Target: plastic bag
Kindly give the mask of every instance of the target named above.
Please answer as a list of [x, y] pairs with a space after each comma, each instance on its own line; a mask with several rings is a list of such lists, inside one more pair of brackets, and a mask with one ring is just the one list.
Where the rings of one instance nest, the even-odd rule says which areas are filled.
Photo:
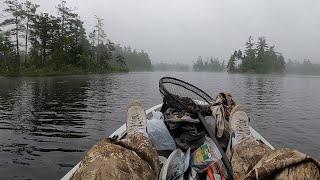
[[180, 149], [177, 149], [171, 153], [162, 169], [160, 173], [159, 179], [162, 180], [173, 180], [181, 178], [187, 170], [189, 166], [190, 158], [190, 149], [188, 149], [186, 153], [182, 153], [184, 152]]
[[202, 172], [206, 170], [209, 166], [215, 162], [218, 162], [222, 157], [221, 152], [220, 154], [219, 150], [216, 145], [211, 138], [210, 138], [206, 136], [205, 138], [205, 142], [197, 149], [192, 153], [191, 158], [191, 166], [195, 168], [198, 172]]
[[159, 120], [163, 120], [164, 118], [163, 114], [159, 111], [152, 111], [152, 119]]
[[158, 150], [173, 150], [177, 149], [174, 139], [173, 139], [168, 130], [162, 119], [163, 119], [163, 116], [161, 112], [152, 112], [153, 116], [152, 119], [147, 122], [147, 131], [149, 138], [154, 145], [157, 151]]

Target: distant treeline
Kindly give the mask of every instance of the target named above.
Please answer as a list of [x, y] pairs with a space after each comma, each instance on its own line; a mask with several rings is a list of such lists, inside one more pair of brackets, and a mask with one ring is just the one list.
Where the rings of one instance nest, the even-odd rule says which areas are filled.
[[245, 45], [244, 51], [239, 50], [235, 50], [231, 56], [229, 60], [227, 65], [225, 65], [225, 61], [221, 61], [217, 58], [213, 59], [212, 57], [205, 60], [200, 56], [193, 65], [193, 70], [197, 72], [198, 71], [205, 71], [220, 72], [226, 70], [230, 73], [287, 73], [292, 74], [315, 75], [320, 75], [320, 64], [312, 64], [310, 60], [305, 60], [301, 62], [297, 61], [293, 61], [289, 59], [286, 64], [284, 56], [280, 53], [275, 51], [275, 46], [268, 45], [265, 37], [259, 37], [257, 42], [255, 43], [253, 38], [251, 35]]
[[195, 63], [194, 62], [193, 69], [195, 71], [210, 71], [219, 72], [224, 71], [225, 67], [225, 63], [224, 61], [220, 62], [218, 58], [213, 59], [212, 57], [208, 58], [204, 61], [200, 55]]
[[151, 61], [148, 54], [142, 50], [140, 51], [133, 49], [133, 51], [131, 47], [121, 47], [120, 45], [116, 45], [114, 50], [113, 53], [113, 59], [114, 59], [116, 63], [124, 64], [130, 71], [150, 71], [152, 70], [152, 66]]
[[301, 63], [297, 61], [293, 61], [289, 59], [287, 63], [286, 64], [286, 72], [291, 74], [295, 74], [312, 75], [320, 75], [320, 65], [318, 64], [313, 64], [309, 61], [311, 60], [305, 60]]
[[190, 69], [189, 65], [179, 63], [175, 63], [169, 64], [171, 63], [164, 63], [163, 62], [159, 63], [153, 64], [153, 70], [156, 71], [174, 71], [185, 72], [190, 71]]
[[127, 66], [135, 70], [149, 70], [152, 65], [147, 53], [133, 50], [126, 50], [122, 49], [120, 54], [115, 53], [114, 50], [119, 50], [119, 46], [115, 46], [107, 37], [103, 27], [103, 19], [96, 17], [96, 24], [92, 29], [88, 36], [79, 15], [69, 8], [64, 0], [59, 3], [56, 8], [58, 16], [54, 16], [47, 13], [38, 13], [39, 5], [35, 4], [28, 0], [22, 2], [19, 0], [6, 0], [4, 3], [3, 17], [5, 18], [0, 24], [0, 55], [0, 74], [42, 74], [67, 72], [98, 72], [123, 71], [127, 71]]
[[251, 35], [246, 43], [244, 53], [240, 50], [236, 50], [231, 56], [228, 63], [228, 72], [252, 73], [283, 73], [285, 70], [285, 62], [284, 58], [280, 53], [275, 51], [275, 46], [269, 46], [266, 41], [265, 37], [259, 37], [257, 43], [255, 43]]

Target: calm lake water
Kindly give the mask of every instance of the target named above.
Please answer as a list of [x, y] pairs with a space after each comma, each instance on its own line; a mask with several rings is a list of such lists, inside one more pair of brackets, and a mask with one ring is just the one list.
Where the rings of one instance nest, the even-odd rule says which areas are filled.
[[158, 81], [163, 76], [173, 76], [190, 82], [200, 87], [213, 96], [222, 91], [231, 92], [239, 103], [245, 104], [250, 110], [251, 124], [257, 130], [276, 147], [286, 147], [295, 148], [320, 159], [320, 77], [305, 76], [249, 75], [243, 75], [219, 73], [200, 73], [188, 72], [184, 73], [165, 72], [113, 74], [103, 75], [77, 76], [44, 77], [38, 78], [0, 78], [0, 179], [59, 179], [78, 162], [89, 148], [101, 138], [109, 135], [125, 122], [125, 112], [127, 103], [133, 99], [141, 99], [147, 108], [162, 102], [158, 89]]

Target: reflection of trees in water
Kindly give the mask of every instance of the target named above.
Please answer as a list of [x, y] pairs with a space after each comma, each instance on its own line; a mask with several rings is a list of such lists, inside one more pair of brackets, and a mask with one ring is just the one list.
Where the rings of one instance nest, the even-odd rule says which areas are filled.
[[279, 101], [280, 91], [280, 87], [278, 86], [282, 86], [283, 82], [281, 77], [269, 77], [259, 76], [257, 77], [256, 88], [256, 93], [258, 101], [259, 102], [263, 104], [259, 104], [259, 103], [256, 105], [264, 105], [263, 102], [264, 102], [271, 105], [278, 105], [278, 103], [274, 103]]
[[[83, 126], [85, 123], [81, 115], [81, 110], [86, 108], [84, 101], [86, 98], [86, 88], [88, 84], [85, 80], [73, 80], [71, 79], [67, 82], [61, 78], [44, 78], [34, 79], [34, 81], [18, 78], [14, 80], [2, 81], [1, 84], [2, 89], [0, 93], [0, 117], [1, 129], [5, 128], [10, 129], [21, 130], [46, 134], [44, 133], [56, 133], [54, 135], [61, 137], [72, 137], [72, 131], [68, 130], [68, 127], [74, 127], [78, 128]], [[61, 135], [62, 131], [71, 134], [69, 135]], [[2, 126], [6, 124], [6, 127]]]
[[[10, 172], [26, 166], [33, 169], [45, 168], [49, 165], [51, 166], [73, 162], [73, 158], [83, 152], [86, 148], [76, 145], [88, 134], [83, 130], [86, 123], [81, 114], [83, 110], [87, 107], [84, 101], [86, 101], [86, 93], [88, 84], [86, 79], [74, 79], [71, 77], [49, 77], [45, 78], [12, 78], [1, 80], [0, 84], [1, 88], [0, 95], [0, 153], [2, 161], [0, 164], [0, 173]], [[64, 155], [64, 159], [48, 159], [47, 155], [57, 157]], [[23, 174], [28, 176], [28, 172], [18, 172], [18, 176]], [[50, 162], [51, 164], [44, 164], [44, 162]]]
[[81, 113], [81, 109], [87, 108], [83, 101], [86, 99], [86, 88], [88, 84], [85, 80], [79, 80], [67, 79], [67, 81], [60, 77], [55, 78], [51, 78], [39, 79], [33, 86], [33, 101], [32, 99], [33, 115], [34, 117], [32, 121], [33, 126], [32, 135], [43, 136], [57, 137], [70, 138], [79, 138], [84, 137], [83, 133], [71, 129], [80, 128], [86, 123], [82, 118]]
[[31, 90], [30, 85], [22, 79], [18, 78], [13, 80], [8, 79], [1, 82], [0, 103], [1, 104], [0, 109], [0, 129], [13, 130], [22, 131], [26, 129], [24, 125], [29, 118], [31, 114], [28, 108], [31, 101]]
[[286, 123], [287, 120], [283, 120], [286, 116], [284, 110], [287, 109], [283, 107], [283, 99], [288, 97], [283, 97], [282, 92], [284, 83], [284, 79], [280, 76], [266, 75], [249, 75], [244, 79], [245, 89], [245, 94], [249, 107], [250, 117], [252, 120], [250, 124], [257, 130], [267, 139], [276, 146], [278, 145], [277, 140], [281, 139], [283, 135], [283, 129], [279, 128], [281, 123]]
[[255, 98], [256, 105], [264, 105], [265, 101], [266, 103], [271, 102], [278, 101], [276, 97], [280, 95], [280, 86], [282, 86], [283, 82], [281, 77], [267, 77], [262, 75], [252, 76], [250, 75], [244, 78], [245, 82], [244, 81], [245, 87], [245, 95], [248, 99], [252, 100], [252, 98]]
[[11, 111], [13, 110], [14, 104], [17, 101], [18, 97], [16, 94], [16, 92], [20, 89], [22, 82], [22, 80], [20, 79], [16, 79], [12, 80], [8, 79], [1, 79], [0, 84], [1, 89], [0, 94], [0, 99], [1, 107], [0, 105], [1, 114], [0, 114], [1, 116], [8, 113], [6, 111], [10, 112]]
[[[120, 116], [123, 116], [124, 111], [119, 112], [119, 108], [126, 107], [126, 104], [120, 105], [123, 100], [129, 94], [123, 93], [123, 89], [120, 89], [120, 84], [122, 80], [120, 75], [119, 77], [111, 75], [106, 76], [96, 76], [90, 79], [89, 83], [90, 88], [87, 92], [87, 99], [86, 104], [87, 106], [86, 111], [91, 113], [84, 114], [85, 119], [86, 118], [91, 120], [86, 123], [86, 128], [92, 130], [91, 137], [97, 140], [109, 133], [105, 131], [107, 131], [111, 128], [115, 128], [119, 126], [119, 119], [122, 120]], [[122, 88], [127, 88], [126, 86]]]
[[275, 111], [280, 108], [281, 88], [283, 85], [283, 81], [282, 77], [278, 76], [262, 75], [249, 75], [244, 78], [244, 86], [245, 100], [250, 109], [254, 109], [253, 111], [255, 116], [259, 117], [259, 120], [265, 120], [272, 116], [270, 114], [274, 115]]
[[[12, 137], [18, 141], [28, 138], [38, 142], [50, 142], [40, 137], [78, 138], [86, 137], [86, 134], [81, 129], [85, 123], [81, 116], [81, 110], [87, 107], [83, 102], [86, 97], [86, 89], [87, 85], [86, 81], [67, 79], [69, 83], [63, 83], [66, 81], [61, 78], [46, 78], [24, 79], [18, 78], [16, 79], [9, 79], [1, 82], [2, 91], [0, 93], [0, 129], [8, 131], [10, 132], [6, 134], [15, 134], [17, 135]], [[8, 153], [12, 143], [9, 135], [8, 140], [2, 139], [2, 145], [0, 149], [7, 149]], [[36, 149], [36, 147], [28, 147], [32, 149]], [[18, 145], [16, 149], [20, 149]], [[14, 153], [16, 150], [12, 150]]]

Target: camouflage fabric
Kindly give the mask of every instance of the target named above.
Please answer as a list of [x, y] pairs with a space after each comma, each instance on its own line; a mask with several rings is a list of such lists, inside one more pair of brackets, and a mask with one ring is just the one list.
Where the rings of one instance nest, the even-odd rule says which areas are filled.
[[220, 144], [223, 149], [226, 149], [229, 141], [230, 133], [228, 119], [229, 121], [229, 116], [232, 110], [236, 104], [231, 94], [227, 93], [221, 92], [215, 99], [210, 107], [211, 111], [212, 111], [212, 115], [216, 120], [216, 135], [218, 138]]
[[[320, 179], [320, 166], [318, 161], [302, 153], [295, 150], [285, 149], [272, 150], [271, 148], [261, 142], [256, 140], [252, 137], [248, 137], [231, 149], [227, 149], [227, 155], [231, 162], [233, 168], [234, 178], [235, 180], [244, 179], [288, 179], [292, 180], [309, 179]], [[214, 117], [222, 119], [225, 119], [223, 127], [223, 135], [219, 140], [220, 144], [224, 146], [229, 134], [227, 125], [231, 110], [235, 107], [236, 103], [231, 95], [226, 93], [220, 93], [215, 100], [211, 107]]]
[[[157, 179], [160, 168], [160, 164], [157, 153], [150, 140], [141, 133], [137, 133], [129, 136], [122, 140], [103, 139], [97, 144], [92, 147], [86, 154], [80, 165], [79, 169], [75, 172], [71, 179], [80, 180], [124, 179], [144, 179]], [[320, 179], [320, 165], [318, 161], [306, 155], [295, 150], [285, 149], [272, 150], [271, 148], [261, 142], [256, 140], [252, 137], [247, 137], [233, 147], [228, 149], [227, 154], [232, 164], [235, 180], [244, 179], [287, 179], [291, 180], [300, 179]], [[213, 111], [213, 116], [220, 120], [224, 126], [218, 125], [221, 131], [219, 141], [224, 149], [230, 139], [228, 122], [230, 113], [236, 104], [230, 94], [224, 93], [220, 93], [211, 107]]]
[[231, 151], [231, 156], [230, 160], [233, 168], [234, 178], [235, 180], [244, 179], [245, 175], [255, 166], [264, 155], [269, 154], [272, 150], [266, 145], [262, 143], [257, 141], [252, 137], [249, 138], [241, 142], [233, 148], [232, 153]]
[[236, 105], [236, 103], [233, 97], [230, 93], [221, 92], [216, 98], [212, 104], [212, 106], [223, 105], [224, 115], [225, 119], [228, 120], [229, 120], [229, 116], [231, 112], [231, 111]]
[[218, 141], [223, 150], [226, 151], [227, 149], [230, 137], [230, 135], [229, 122], [225, 121], [225, 125], [226, 127], [223, 132], [223, 134], [221, 138], [218, 138]]
[[140, 133], [131, 135], [131, 136], [119, 141], [106, 138], [102, 140], [91, 148], [86, 154], [83, 160], [81, 161], [79, 169], [75, 172], [71, 179], [78, 180], [92, 180], [115, 179], [125, 180], [130, 179], [134, 180], [143, 179], [147, 180], [153, 179], [157, 179], [158, 173], [160, 169], [160, 164], [157, 153], [155, 149], [149, 139], [144, 136]]
[[285, 149], [272, 150], [264, 144], [252, 138], [248, 138], [240, 143], [234, 147], [231, 158], [231, 163], [233, 168], [235, 180], [250, 179], [288, 179], [292, 180], [309, 179], [320, 179], [320, 167], [319, 162], [312, 158], [302, 153], [295, 150]]
[[224, 108], [223, 104], [223, 100], [224, 100], [222, 96], [218, 95], [215, 100], [213, 104], [210, 108], [212, 112], [212, 116], [215, 118], [216, 122], [217, 131], [216, 132], [216, 136], [219, 138], [221, 138], [223, 134], [223, 132], [226, 126], [225, 125], [225, 121], [226, 121]]
[[281, 149], [277, 149], [266, 155], [260, 160], [246, 176], [245, 179], [295, 179], [299, 180], [310, 179], [320, 179], [320, 164], [314, 159], [298, 151], [285, 148]]

